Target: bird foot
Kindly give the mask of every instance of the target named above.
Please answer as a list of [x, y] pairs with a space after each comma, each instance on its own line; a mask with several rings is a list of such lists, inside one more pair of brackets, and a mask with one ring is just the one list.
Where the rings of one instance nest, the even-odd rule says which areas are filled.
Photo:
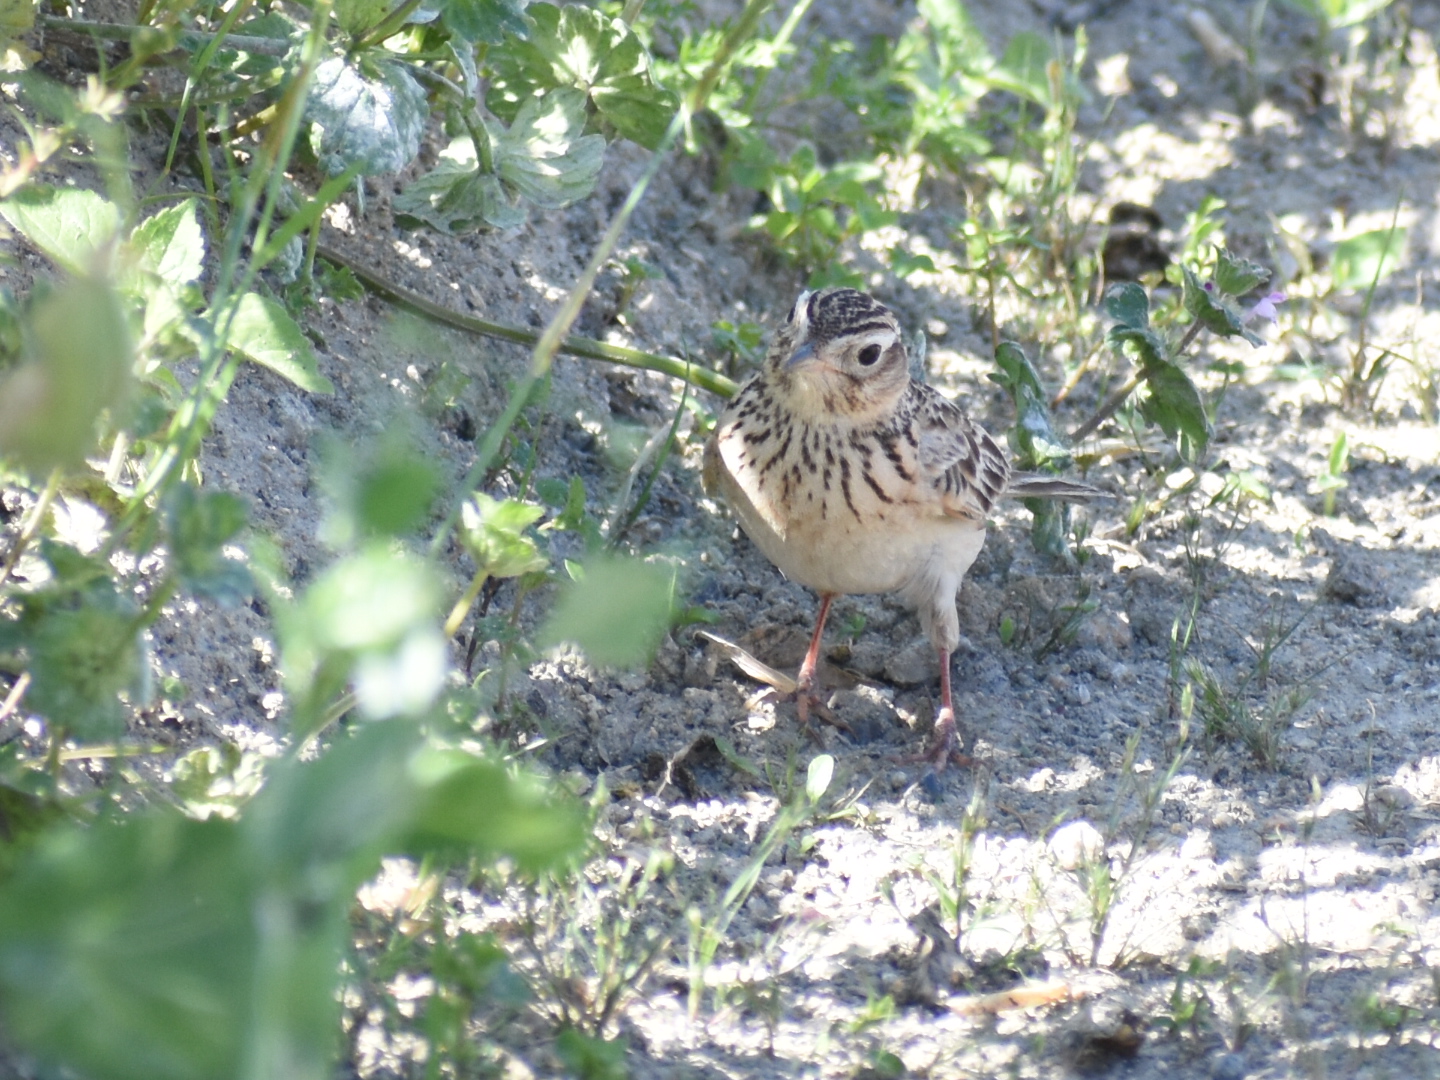
[[943, 771], [951, 763], [963, 768], [972, 766], [976, 763], [974, 758], [960, 752], [958, 737], [956, 733], [953, 711], [943, 707], [936, 719], [933, 735], [929, 746], [920, 754], [902, 756], [899, 760], [902, 764], [929, 763], [936, 774]]
[[852, 733], [852, 727], [837, 716], [824, 702], [821, 696], [813, 687], [799, 686], [792, 695], [796, 703], [798, 716], [801, 726], [814, 741], [819, 742], [818, 733], [810, 721], [810, 714], [812, 710], [817, 718], [826, 724], [848, 733]]

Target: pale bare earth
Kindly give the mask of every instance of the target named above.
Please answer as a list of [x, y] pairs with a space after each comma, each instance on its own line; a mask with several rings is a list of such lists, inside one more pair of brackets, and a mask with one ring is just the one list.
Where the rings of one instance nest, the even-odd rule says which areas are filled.
[[[1360, 134], [1345, 134], [1331, 85], [1317, 106], [1303, 88], [1304, 20], [1282, 9], [1267, 15], [1258, 102], [1247, 126], [1237, 109], [1238, 69], [1216, 65], [1191, 32], [1182, 5], [1137, 0], [1090, 14], [1083, 195], [1104, 213], [1119, 199], [1154, 207], [1171, 239], [1207, 192], [1222, 196], [1229, 244], [1275, 268], [1314, 330], [1259, 349], [1205, 346], [1248, 365], [1221, 405], [1207, 472], [1164, 477], [1162, 445], [1097, 462], [1089, 478], [1124, 497], [1093, 511], [1089, 558], [1078, 571], [1055, 568], [1031, 552], [1023, 510], [1006, 510], [964, 589], [955, 691], [962, 735], [978, 764], [931, 779], [896, 759], [921, 747], [938, 703], [936, 670], [913, 617], [886, 598], [845, 598], [831, 616], [830, 676], [852, 733], [822, 732], [837, 772], [819, 812], [769, 860], [708, 975], [725, 1003], [687, 1018], [684, 909], [713, 913], [778, 811], [776, 788], [726, 762], [715, 740], [777, 773], [816, 755], [787, 706], [750, 701], [757, 687], [684, 629], [671, 636], [648, 671], [614, 675], [560, 653], [513, 674], [509, 693], [527, 709], [509, 737], [546, 743], [534, 757], [583, 792], [601, 779], [615, 796], [603, 816], [603, 838], [618, 851], [662, 844], [678, 861], [648, 915], [676, 944], [620, 1018], [634, 1077], [857, 1077], [882, 1048], [920, 1077], [1052, 1077], [1073, 1069], [1133, 1077], [1419, 1077], [1437, 1075], [1440, 855], [1440, 652], [1440, 440], [1415, 387], [1438, 366], [1440, 99], [1434, 48], [1440, 8], [1419, 1], [1403, 92]], [[407, 417], [420, 444], [459, 479], [526, 357], [521, 349], [432, 328], [371, 300], [323, 305], [311, 325], [337, 396], [312, 400], [258, 368], [244, 371], [204, 451], [205, 480], [243, 493], [300, 584], [326, 563], [314, 477], [322, 433], [363, 441]], [[659, 352], [709, 355], [715, 319], [776, 324], [804, 282], [746, 228], [754, 196], [713, 192], [707, 161], [676, 156], [646, 197], [620, 250], [661, 268], [616, 323], [617, 275], [603, 277], [577, 332]], [[616, 144], [594, 197], [507, 234], [455, 239], [394, 228], [388, 210], [395, 183], [369, 183], [366, 216], [338, 217], [327, 241], [432, 300], [514, 325], [543, 326], [645, 162], [644, 152]], [[783, 670], [799, 662], [816, 599], [782, 579], [698, 486], [699, 437], [665, 469], [629, 541], [679, 563], [688, 599], [718, 617], [713, 628]], [[283, 736], [283, 691], [263, 615], [178, 607], [154, 635], [155, 664], [193, 687], [172, 735], [182, 748], [221, 738], [263, 750]], [[663, 378], [561, 358], [541, 431], [539, 475], [584, 478], [593, 514], [607, 514], [638, 443], [672, 420], [679, 388]], [[1405, 267], [1378, 291], [1369, 334], [1400, 353], [1372, 415], [1339, 412], [1334, 387], [1276, 378], [1291, 349], [1336, 361], [1353, 346], [1353, 296], [1328, 315], [1277, 230], [1317, 257], [1349, 233], [1388, 224], [1398, 198], [1410, 241]], [[871, 254], [853, 253], [908, 327], [929, 329], [931, 378], [998, 433], [1013, 420], [1006, 397], [987, 379], [989, 330], [956, 278], [897, 283]], [[1192, 656], [1233, 693], [1284, 630], [1268, 674], [1237, 697], [1252, 714], [1293, 705], [1268, 768], [1242, 742], [1206, 739], [1197, 713], [1184, 744], [1169, 681], [1172, 627], [1189, 609], [1196, 566], [1204, 569]], [[995, 47], [1020, 28], [1053, 32], [1040, 4], [973, 5]], [[1311, 486], [1342, 429], [1351, 441], [1349, 483], [1328, 518]], [[1240, 513], [1205, 508], [1229, 471], [1250, 470], [1274, 495]], [[1168, 1032], [1177, 974], [1193, 964], [1210, 1007], [1201, 1024]], [[963, 206], [942, 192], [900, 225], [936, 244]], [[969, 856], [962, 938], [940, 929], [937, 883], [953, 889], [960, 852]], [[365, 1075], [410, 1075], [403, 1048], [376, 1035], [352, 1066]], [[514, 1031], [515, 1075], [552, 1075], [540, 1025]], [[473, 928], [504, 922], [503, 898], [457, 894], [455, 916]], [[1086, 883], [1105, 864], [1117, 879], [1109, 917], [1094, 935]], [[1033, 655], [1087, 587], [1096, 610], [1041, 660]], [[956, 1010], [974, 996], [1043, 985], [1030, 1008]], [[857, 16], [867, 32], [894, 33], [913, 12], [877, 3]], [[1123, 517], [1139, 492], [1167, 503], [1130, 536]], [[851, 5], [817, 5], [808, 25], [841, 34]], [[1097, 400], [1097, 386], [1083, 382], [1061, 416], [1072, 427]], [[1249, 5], [1210, 4], [1221, 25], [1243, 28]], [[1025, 303], [1004, 304], [1005, 332], [1024, 337]], [[1059, 381], [1049, 342], [1029, 340], [1047, 378]], [[961, 827], [970, 806], [984, 819], [967, 845]], [[529, 623], [544, 614], [544, 594], [523, 609]]]

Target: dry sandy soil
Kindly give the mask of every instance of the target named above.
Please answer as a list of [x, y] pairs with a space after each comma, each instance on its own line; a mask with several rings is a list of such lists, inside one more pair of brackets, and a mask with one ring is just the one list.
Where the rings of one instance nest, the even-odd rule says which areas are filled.
[[[511, 737], [581, 791], [602, 779], [614, 796], [601, 821], [611, 845], [665, 845], [678, 860], [651, 916], [678, 944], [620, 1018], [633, 1077], [858, 1077], [882, 1047], [920, 1076], [1055, 1076], [1074, 1069], [1131, 1077], [1428, 1076], [1440, 1073], [1440, 919], [1433, 908], [1440, 883], [1440, 652], [1440, 433], [1424, 419], [1418, 383], [1438, 365], [1440, 98], [1435, 55], [1440, 6], [1418, 0], [1403, 93], [1376, 104], [1369, 131], [1346, 133], [1335, 87], [1310, 77], [1306, 20], [1278, 6], [1266, 16], [1258, 103], [1247, 119], [1238, 112], [1239, 72], [1212, 62], [1174, 3], [1081, 4], [1090, 37], [1082, 194], [1103, 211], [1120, 199], [1154, 207], [1171, 238], [1206, 193], [1223, 197], [1230, 245], [1267, 263], [1297, 298], [1307, 289], [1278, 225], [1320, 258], [1344, 234], [1388, 224], [1398, 198], [1410, 241], [1405, 267], [1379, 291], [1369, 333], [1414, 361], [1397, 363], [1373, 412], [1341, 413], [1333, 385], [1279, 380], [1274, 367], [1288, 359], [1345, 357], [1358, 303], [1291, 301], [1321, 324], [1257, 350], [1205, 350], [1245, 360], [1246, 376], [1225, 395], [1207, 468], [1188, 489], [1157, 454], [1104, 457], [1089, 478], [1123, 497], [1092, 510], [1088, 558], [1079, 569], [1056, 568], [1032, 553], [1020, 507], [1001, 514], [960, 598], [965, 642], [955, 659], [956, 707], [973, 766], [930, 776], [897, 760], [923, 744], [937, 704], [936, 669], [913, 616], [889, 598], [845, 598], [832, 616], [828, 675], [852, 734], [821, 732], [837, 772], [819, 813], [770, 859], [710, 972], [728, 1004], [686, 1019], [683, 909], [693, 903], [712, 913], [779, 809], [775, 788], [731, 764], [716, 743], [779, 772], [816, 755], [788, 705], [753, 701], [756, 687], [688, 629], [672, 634], [648, 671], [606, 674], [563, 652], [511, 673]], [[325, 564], [314, 479], [323, 432], [363, 443], [401, 419], [458, 480], [525, 361], [524, 350], [425, 324], [374, 298], [322, 306], [310, 325], [336, 395], [310, 399], [260, 368], [243, 371], [202, 455], [206, 481], [241, 493], [301, 584]], [[657, 352], [713, 356], [710, 325], [719, 319], [776, 325], [803, 284], [746, 226], [754, 195], [714, 192], [706, 160], [676, 155], [645, 199], [620, 247], [662, 270], [614, 322], [619, 276], [604, 276], [576, 331]], [[365, 213], [336, 219], [325, 242], [433, 301], [517, 326], [542, 327], [645, 163], [645, 152], [617, 143], [593, 198], [509, 232], [458, 239], [397, 229], [388, 206], [403, 178], [369, 183]], [[699, 489], [697, 437], [664, 470], [629, 540], [678, 562], [689, 599], [718, 618], [712, 628], [784, 670], [799, 662], [816, 599], [778, 574]], [[283, 690], [261, 614], [190, 607], [172, 611], [153, 636], [155, 663], [193, 689], [182, 709], [188, 745], [219, 738], [262, 750], [283, 737]], [[593, 514], [607, 513], [638, 441], [671, 422], [679, 388], [664, 378], [562, 357], [536, 442], [541, 476], [584, 478]], [[943, 275], [901, 284], [855, 252], [907, 326], [930, 332], [929, 377], [997, 433], [1013, 421], [1007, 398], [986, 378], [989, 334], [971, 297]], [[1198, 712], [1183, 744], [1170, 681], [1171, 629], [1200, 597], [1191, 653], [1258, 725], [1276, 714], [1274, 764], [1262, 764], [1241, 741], [1206, 738]], [[897, 33], [914, 9], [878, 3], [817, 5], [800, 33]], [[996, 48], [1020, 28], [1065, 34], [1073, 10], [975, 0], [971, 9]], [[1348, 485], [1328, 518], [1312, 486], [1339, 431], [1353, 447]], [[404, 1045], [378, 1031], [357, 1042], [357, 1073], [410, 1076]], [[1237, 515], [1207, 505], [1227, 472], [1250, 469], [1274, 494]], [[1211, 1010], [1195, 1028], [1167, 1031], [1178, 972], [1195, 970]], [[952, 883], [960, 852], [970, 856], [963, 936], [941, 927], [935, 882]], [[1114, 906], [1095, 937], [1085, 883], [1099, 864], [1114, 870]], [[973, 1009], [975, 996], [1037, 984], [1055, 999], [1029, 1008]], [[502, 898], [455, 893], [456, 920], [478, 927], [504, 919]], [[511, 1037], [515, 1076], [556, 1070], [522, 1024]], [[1034, 654], [1086, 588], [1096, 609], [1040, 660]], [[1166, 503], [1130, 536], [1123, 518], [1138, 493]], [[900, 228], [930, 235], [958, 203], [909, 215]], [[1249, 5], [1220, 0], [1208, 6], [1220, 24], [1243, 27]], [[1100, 392], [1083, 383], [1061, 416], [1072, 427]], [[961, 834], [968, 806], [984, 818], [969, 845]], [[1266, 678], [1246, 679], [1280, 637]], [[479, 641], [477, 671], [498, 649]]]

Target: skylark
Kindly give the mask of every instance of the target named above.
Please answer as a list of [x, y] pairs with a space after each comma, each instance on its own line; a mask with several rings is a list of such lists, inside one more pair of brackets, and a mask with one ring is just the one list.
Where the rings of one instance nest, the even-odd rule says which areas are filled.
[[1056, 478], [1013, 474], [1000, 447], [958, 406], [910, 376], [906, 350], [896, 315], [869, 295], [851, 289], [829, 288], [800, 295], [759, 370], [725, 408], [705, 449], [704, 474], [707, 490], [723, 493], [749, 537], [785, 575], [820, 594], [820, 611], [799, 676], [798, 709], [803, 724], [817, 701], [815, 675], [825, 622], [834, 597], [841, 594], [897, 592], [918, 612], [921, 625], [940, 655], [941, 705], [932, 742], [921, 758], [941, 769], [957, 752], [949, 660], [960, 639], [956, 597], [963, 577], [985, 543], [987, 516], [1002, 495], [1085, 498], [1096, 493], [1091, 487]]

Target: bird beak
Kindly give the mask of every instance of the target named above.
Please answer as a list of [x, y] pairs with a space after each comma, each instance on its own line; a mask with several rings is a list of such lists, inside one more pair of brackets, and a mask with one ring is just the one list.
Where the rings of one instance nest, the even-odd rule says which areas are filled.
[[813, 344], [807, 341], [794, 351], [786, 361], [784, 365], [785, 370], [789, 370], [815, 358], [816, 353]]

